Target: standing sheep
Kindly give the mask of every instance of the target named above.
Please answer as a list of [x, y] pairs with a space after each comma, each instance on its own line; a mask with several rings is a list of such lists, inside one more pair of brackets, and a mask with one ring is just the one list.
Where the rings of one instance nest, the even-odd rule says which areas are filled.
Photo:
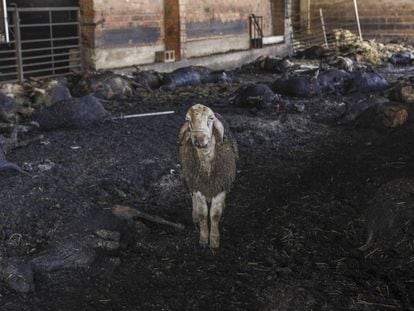
[[[199, 224], [200, 230], [200, 245], [205, 246], [209, 245], [211, 249], [218, 249], [220, 245], [220, 241], [219, 224], [225, 204], [225, 197], [235, 179], [236, 173], [236, 161], [238, 157], [238, 151], [236, 142], [228, 129], [227, 125], [223, 119], [219, 114], [215, 114], [210, 108], [200, 104], [196, 104], [189, 109], [186, 115], [186, 120], [180, 129], [178, 141], [179, 146], [180, 159], [187, 186], [192, 195], [193, 217], [193, 221]], [[211, 203], [210, 214], [209, 214], [208, 203]], [[210, 218], [210, 231], [209, 226], [208, 215]]]

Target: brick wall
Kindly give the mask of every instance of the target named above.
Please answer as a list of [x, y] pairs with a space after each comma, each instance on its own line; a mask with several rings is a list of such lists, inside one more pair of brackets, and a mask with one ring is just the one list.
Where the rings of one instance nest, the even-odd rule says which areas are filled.
[[165, 50], [164, 41], [164, 8], [162, 0], [79, 0], [80, 4], [82, 21], [82, 35], [84, 40], [85, 52], [85, 63], [93, 68], [119, 67], [119, 65], [129, 66], [141, 63], [149, 63], [154, 61], [155, 52], [161, 50]]
[[[407, 39], [414, 42], [414, 0], [357, 0], [362, 32], [363, 37], [368, 39], [375, 38], [385, 42], [390, 40], [399, 39]], [[356, 28], [355, 23], [354, 5], [353, 0], [311, 0], [311, 16], [319, 16], [319, 8], [323, 9], [325, 19], [328, 25], [342, 25]], [[301, 0], [302, 8], [296, 9], [295, 13], [302, 12], [305, 10], [306, 1]]]
[[264, 20], [264, 35], [271, 35], [271, 1], [267, 0], [249, 1], [251, 0], [225, 0], [197, 1], [193, 1], [187, 1], [186, 6], [186, 21], [187, 37], [189, 41], [207, 37], [222, 36], [230, 36], [244, 34], [248, 33], [248, 18], [251, 13], [259, 16], [263, 16]]
[[91, 67], [102, 68], [120, 67], [118, 65], [128, 66], [154, 62], [155, 52], [170, 49], [175, 50], [177, 57], [188, 58], [226, 52], [233, 50], [244, 50], [250, 48], [248, 21], [251, 14], [263, 16], [264, 25], [263, 30], [264, 36], [281, 35], [284, 31], [284, 0], [126, 0], [80, 0], [86, 61]]

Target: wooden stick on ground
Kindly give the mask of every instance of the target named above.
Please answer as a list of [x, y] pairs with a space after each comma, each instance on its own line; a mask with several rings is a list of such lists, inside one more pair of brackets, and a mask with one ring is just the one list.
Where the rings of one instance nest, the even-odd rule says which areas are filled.
[[162, 218], [158, 216], [152, 215], [146, 213], [130, 207], [129, 206], [115, 205], [112, 209], [112, 213], [116, 216], [122, 219], [131, 220], [135, 217], [137, 217], [156, 223], [171, 226], [177, 229], [182, 230], [186, 227], [182, 224], [171, 222]]

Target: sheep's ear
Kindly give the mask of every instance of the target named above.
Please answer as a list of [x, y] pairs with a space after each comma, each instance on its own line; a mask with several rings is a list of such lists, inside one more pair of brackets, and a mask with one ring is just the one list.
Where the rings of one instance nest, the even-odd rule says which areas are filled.
[[214, 128], [217, 132], [221, 143], [223, 141], [224, 137], [224, 127], [220, 120], [215, 117], [213, 123]]
[[177, 143], [180, 145], [183, 145], [190, 137], [189, 123], [187, 120], [181, 127], [180, 129]]

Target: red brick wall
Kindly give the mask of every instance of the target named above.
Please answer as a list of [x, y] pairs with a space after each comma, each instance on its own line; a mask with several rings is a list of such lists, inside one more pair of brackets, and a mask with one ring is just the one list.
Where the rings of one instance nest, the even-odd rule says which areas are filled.
[[[244, 34], [248, 34], [248, 19], [249, 15], [254, 14], [258, 16], [263, 16], [263, 21], [264, 27], [263, 31], [265, 36], [274, 35], [274, 27], [272, 23], [272, 15], [271, 2], [275, 2], [277, 10], [279, 2], [283, 3], [285, 0], [260, 0], [256, 1], [246, 0], [223, 0], [201, 1], [194, 0], [186, 2], [186, 27], [188, 40], [196, 40], [203, 38], [222, 36], [230, 36]], [[281, 27], [280, 22], [277, 27]]]
[[[242, 50], [250, 47], [248, 22], [251, 14], [263, 17], [263, 32], [265, 36], [279, 35], [284, 32], [284, 0], [144, 0], [80, 0], [86, 63], [94, 64], [98, 63], [98, 68], [117, 65], [124, 66], [153, 62], [155, 53], [160, 50], [171, 49], [175, 50], [178, 57], [192, 57], [226, 52], [232, 50]], [[172, 16], [172, 19], [166, 19], [165, 16]]]
[[[414, 41], [414, 0], [357, 0], [362, 32], [363, 37], [368, 39], [375, 38], [381, 41], [388, 41], [394, 39], [403, 39], [408, 38], [410, 41]], [[354, 4], [353, 0], [311, 0], [311, 14], [314, 18], [319, 16], [319, 8], [323, 8], [324, 16], [328, 26], [333, 25], [343, 26], [343, 28], [351, 27], [356, 28], [354, 9]]]
[[[80, 5], [84, 23], [83, 28], [86, 29], [84, 33], [85, 38], [89, 39], [94, 31], [94, 40], [92, 40], [97, 48], [107, 48], [144, 45], [162, 41], [164, 34], [164, 18], [163, 1], [143, 0], [110, 0], [106, 1], [88, 0], [80, 0]], [[89, 41], [88, 45], [92, 44]]]

